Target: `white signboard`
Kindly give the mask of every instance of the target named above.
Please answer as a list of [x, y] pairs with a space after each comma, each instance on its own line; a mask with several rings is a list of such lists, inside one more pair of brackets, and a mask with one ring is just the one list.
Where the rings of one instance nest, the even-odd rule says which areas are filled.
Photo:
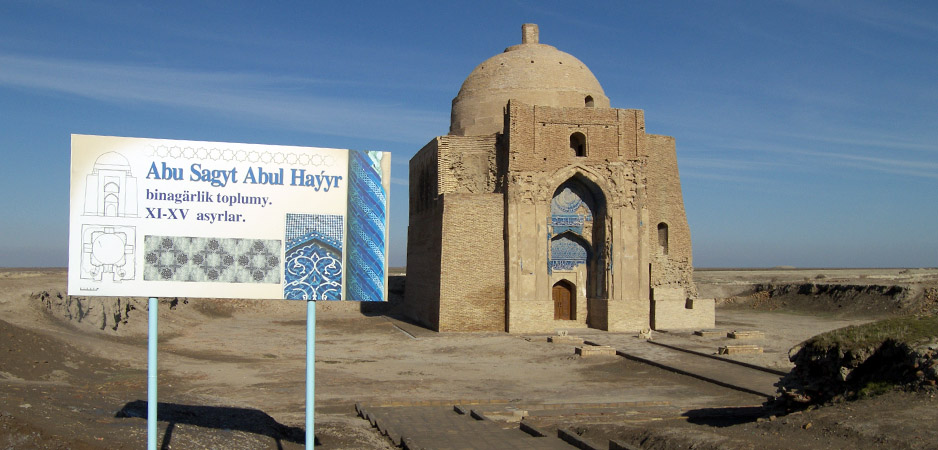
[[68, 294], [90, 296], [199, 297], [272, 299], [381, 301], [386, 299], [388, 198], [390, 175], [390, 154], [386, 152], [356, 151], [322, 148], [72, 135]]

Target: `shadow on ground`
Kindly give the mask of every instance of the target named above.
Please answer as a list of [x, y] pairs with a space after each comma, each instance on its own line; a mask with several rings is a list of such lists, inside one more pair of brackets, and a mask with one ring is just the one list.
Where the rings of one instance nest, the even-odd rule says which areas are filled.
[[688, 423], [718, 427], [724, 427], [753, 422], [766, 414], [766, 410], [760, 406], [752, 406], [750, 407], [733, 407], [705, 408], [690, 410], [681, 415], [687, 418]]
[[[187, 405], [161, 402], [158, 406], [157, 416], [159, 421], [168, 422], [162, 441], [162, 448], [168, 448], [171, 442], [173, 430], [176, 424], [184, 424], [207, 428], [236, 430], [266, 436], [275, 440], [279, 449], [282, 441], [286, 441], [299, 444], [305, 443], [306, 435], [302, 428], [288, 426], [281, 424], [267, 414], [262, 411], [254, 409], [231, 407]], [[147, 401], [137, 400], [128, 403], [114, 416], [118, 418], [147, 418]]]

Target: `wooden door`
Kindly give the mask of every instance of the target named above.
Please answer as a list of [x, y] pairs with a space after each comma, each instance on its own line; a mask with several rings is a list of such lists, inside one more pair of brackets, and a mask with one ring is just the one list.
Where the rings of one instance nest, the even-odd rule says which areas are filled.
[[554, 319], [563, 320], [573, 320], [574, 316], [573, 295], [571, 287], [568, 284], [560, 282], [553, 286], [552, 294], [555, 310]]

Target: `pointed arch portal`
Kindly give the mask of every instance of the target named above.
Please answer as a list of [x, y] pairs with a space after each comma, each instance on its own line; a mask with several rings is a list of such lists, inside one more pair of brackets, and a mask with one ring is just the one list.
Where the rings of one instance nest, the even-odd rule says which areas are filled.
[[[550, 205], [548, 274], [552, 274], [554, 284], [550, 285], [555, 320], [577, 320], [577, 304], [586, 309], [583, 318], [589, 321], [591, 299], [602, 299], [606, 294], [607, 266], [605, 249], [607, 245], [606, 214], [606, 196], [602, 189], [594, 182], [581, 173], [574, 173], [571, 177], [559, 184], [555, 190]], [[577, 300], [577, 295], [586, 297]]]

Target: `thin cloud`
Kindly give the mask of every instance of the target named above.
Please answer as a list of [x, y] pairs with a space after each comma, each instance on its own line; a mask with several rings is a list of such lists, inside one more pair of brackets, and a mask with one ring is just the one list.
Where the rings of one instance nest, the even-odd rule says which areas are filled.
[[[894, 4], [875, 1], [871, 2], [851, 1], [848, 7], [837, 8], [838, 14], [869, 26], [901, 35], [922, 39], [931, 39], [938, 31], [938, 25], [934, 21], [935, 6], [930, 2], [925, 2], [918, 5], [905, 3], [900, 6]], [[916, 10], [916, 6], [923, 6], [917, 10]], [[931, 11], [926, 10], [931, 7]]]
[[864, 131], [868, 132], [870, 130], [851, 130], [847, 133], [833, 133], [829, 135], [814, 135], [795, 133], [779, 133], [778, 136], [783, 136], [812, 141], [855, 146], [909, 150], [933, 152], [938, 152], [938, 144], [932, 143], [919, 142], [906, 138], [908, 137], [901, 138], [885, 134], [879, 135], [868, 135], [865, 137], [843, 137], [844, 135], [855, 136], [862, 136]]
[[780, 163], [774, 162], [768, 162], [748, 160], [730, 159], [683, 157], [678, 160], [681, 167], [686, 166], [696, 168], [721, 169], [729, 170], [746, 171], [758, 170], [773, 167], [778, 167]]
[[682, 179], [698, 179], [722, 182], [736, 184], [754, 184], [762, 186], [766, 185], [766, 180], [761, 178], [748, 177], [731, 174], [708, 172], [697, 170], [681, 170], [680, 173]]
[[805, 151], [797, 152], [804, 155], [826, 158], [831, 161], [838, 162], [842, 165], [863, 169], [895, 174], [938, 179], [938, 163], [883, 158], [849, 154], [827, 152]]
[[[864, 155], [814, 150], [807, 149], [803, 146], [782, 145], [769, 142], [749, 143], [738, 142], [723, 146], [727, 149], [767, 153], [773, 154], [785, 157], [789, 161], [780, 161], [780, 164], [788, 164], [794, 167], [813, 167], [827, 165], [847, 166], [853, 168], [914, 177], [938, 179], [938, 163], [928, 161], [904, 159], [893, 157], [868, 156]], [[792, 164], [790, 160], [795, 157], [807, 158], [811, 160], [809, 164], [805, 165]]]
[[769, 172], [779, 172], [783, 170], [789, 170], [786, 166], [795, 166], [786, 162], [770, 161], [761, 161], [737, 159], [715, 158], [681, 157], [678, 162], [682, 179], [698, 179], [765, 187], [768, 183], [765, 174]]
[[38, 58], [0, 54], [0, 85], [12, 86], [70, 94], [104, 102], [123, 104], [147, 104], [194, 110], [252, 121], [262, 121], [286, 128], [325, 134], [409, 143], [420, 141], [445, 129], [446, 125], [439, 112], [411, 109], [398, 104], [365, 101], [326, 96], [311, 91], [342, 82], [252, 73], [205, 72], [156, 67], [57, 59]]

